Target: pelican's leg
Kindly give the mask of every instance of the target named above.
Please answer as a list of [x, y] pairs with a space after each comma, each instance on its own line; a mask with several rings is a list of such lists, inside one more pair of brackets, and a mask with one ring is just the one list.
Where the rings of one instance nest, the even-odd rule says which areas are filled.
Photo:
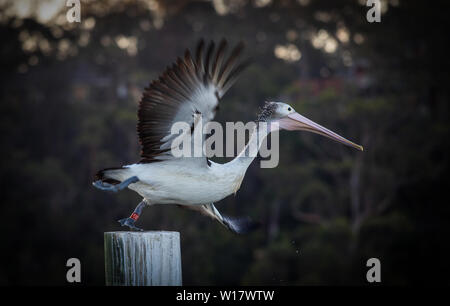
[[148, 205], [147, 201], [144, 199], [139, 203], [133, 212], [130, 216], [130, 217], [118, 220], [119, 223], [123, 226], [127, 226], [131, 229], [137, 230], [140, 231], [144, 231], [134, 225], [135, 223], [142, 213], [143, 208], [147, 205]]
[[116, 192], [126, 188], [127, 187], [131, 184], [139, 181], [138, 177], [134, 176], [133, 176], [116, 185], [108, 184], [110, 183], [103, 182], [100, 180], [93, 182], [93, 186], [99, 189], [106, 191], [111, 191]]
[[215, 219], [231, 231], [237, 234], [245, 234], [255, 229], [259, 226], [259, 223], [251, 220], [249, 217], [239, 218], [235, 218], [229, 217], [220, 213], [216, 208], [212, 202], [211, 204], [203, 205], [201, 206], [202, 212], [206, 214]]

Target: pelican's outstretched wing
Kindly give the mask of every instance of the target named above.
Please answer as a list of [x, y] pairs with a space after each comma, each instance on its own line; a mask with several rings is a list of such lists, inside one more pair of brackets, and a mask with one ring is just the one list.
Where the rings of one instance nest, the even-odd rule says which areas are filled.
[[[191, 134], [194, 129], [194, 114], [201, 115], [203, 126], [213, 119], [218, 108], [219, 100], [231, 86], [240, 72], [245, 68], [246, 63], [237, 63], [243, 48], [243, 43], [238, 44], [232, 51], [228, 57], [225, 56], [227, 42], [223, 39], [216, 50], [214, 42], [210, 43], [205, 52], [205, 45], [202, 39], [198, 45], [194, 59], [188, 49], [183, 58], [178, 58], [176, 62], [164, 72], [158, 80], [154, 80], [145, 90], [139, 105], [137, 130], [142, 147], [141, 156], [141, 163], [145, 163], [174, 158], [171, 153], [172, 142], [178, 135], [171, 135], [171, 127], [176, 122], [186, 122], [191, 128]], [[202, 158], [205, 162], [207, 158]]]

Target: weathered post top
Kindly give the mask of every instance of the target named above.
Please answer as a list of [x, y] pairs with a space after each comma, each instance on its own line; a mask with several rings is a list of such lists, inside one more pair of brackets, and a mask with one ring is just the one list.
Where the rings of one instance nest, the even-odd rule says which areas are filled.
[[180, 240], [180, 232], [162, 231], [130, 232], [131, 231], [104, 232], [105, 270], [106, 285], [131, 286], [180, 286], [182, 282]]

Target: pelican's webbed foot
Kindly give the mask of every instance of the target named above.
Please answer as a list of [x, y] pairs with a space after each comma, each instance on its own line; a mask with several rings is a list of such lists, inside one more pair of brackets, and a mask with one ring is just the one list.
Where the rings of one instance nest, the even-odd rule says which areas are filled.
[[140, 228], [139, 228], [134, 225], [136, 220], [135, 220], [130, 217], [126, 218], [124, 218], [117, 221], [123, 226], [128, 226], [131, 230], [142, 231], [144, 230]]
[[237, 234], [246, 234], [256, 229], [260, 226], [260, 223], [252, 220], [248, 217], [234, 218], [222, 215], [223, 220], [223, 224], [231, 231]]
[[142, 213], [143, 208], [147, 205], [147, 201], [143, 200], [137, 206], [133, 212], [130, 217], [121, 219], [117, 221], [123, 226], [128, 226], [130, 229], [139, 231], [143, 231], [144, 230], [135, 226], [135, 223]]
[[130, 184], [135, 183], [139, 181], [138, 177], [134, 176], [125, 180], [119, 184], [115, 185], [104, 182], [100, 180], [93, 182], [93, 186], [101, 190], [108, 191], [116, 192], [124, 189], [128, 187]]

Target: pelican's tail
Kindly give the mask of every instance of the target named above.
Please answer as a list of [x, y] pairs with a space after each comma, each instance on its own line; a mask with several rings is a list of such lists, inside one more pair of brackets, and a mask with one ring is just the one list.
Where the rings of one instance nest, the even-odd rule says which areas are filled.
[[109, 168], [103, 169], [97, 172], [95, 176], [95, 181], [100, 181], [106, 183], [108, 183], [114, 185], [121, 183], [126, 175], [125, 171], [129, 169], [121, 167], [120, 167], [111, 167], [113, 168]]
[[117, 192], [126, 188], [131, 184], [138, 182], [139, 178], [135, 175], [133, 175], [128, 167], [123, 167], [119, 168], [109, 168], [101, 170], [95, 176], [96, 180], [93, 182], [93, 186], [101, 190]]

